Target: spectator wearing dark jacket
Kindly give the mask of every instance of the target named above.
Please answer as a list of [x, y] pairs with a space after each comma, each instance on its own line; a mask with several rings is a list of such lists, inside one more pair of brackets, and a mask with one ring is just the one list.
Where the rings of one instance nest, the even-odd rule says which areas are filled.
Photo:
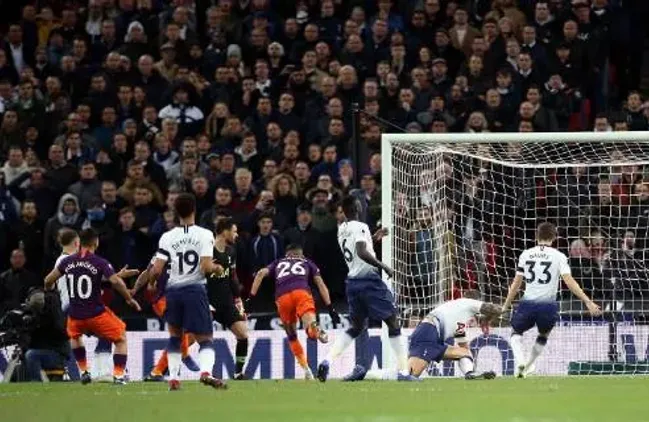
[[297, 224], [283, 232], [283, 241], [285, 245], [296, 244], [301, 245], [306, 256], [312, 258], [314, 250], [314, 237], [316, 235], [311, 225], [311, 210], [307, 205], [298, 209], [297, 214]]
[[257, 194], [252, 183], [252, 174], [248, 169], [242, 168], [236, 169], [235, 178], [235, 189], [233, 192], [233, 198], [231, 208], [236, 220], [239, 222], [253, 211], [255, 207]]
[[0, 274], [0, 316], [10, 310], [18, 308], [25, 300], [30, 289], [34, 287], [40, 287], [42, 283], [37, 275], [25, 268], [26, 260], [24, 252], [20, 249], [16, 249], [11, 254], [10, 262], [11, 268]]
[[60, 229], [64, 228], [70, 228], [78, 231], [82, 229], [83, 224], [85, 220], [81, 212], [78, 198], [72, 194], [68, 193], [63, 195], [59, 201], [56, 214], [47, 221], [44, 234], [45, 267], [47, 268], [53, 265], [60, 251], [57, 239]]
[[22, 249], [26, 258], [26, 263], [25, 267], [38, 275], [42, 275], [43, 271], [43, 242], [44, 222], [39, 217], [39, 211], [35, 202], [31, 200], [25, 200], [22, 204], [21, 215], [19, 220], [10, 226], [11, 244], [12, 249]]
[[100, 199], [101, 195], [101, 181], [98, 180], [98, 175], [96, 166], [94, 162], [86, 162], [82, 164], [79, 172], [80, 176], [80, 180], [69, 187], [68, 192], [72, 194], [79, 199], [81, 209], [86, 209], [89, 205], [91, 201]]
[[[284, 246], [281, 237], [273, 231], [273, 218], [269, 215], [261, 215], [257, 223], [259, 233], [255, 236], [251, 238], [248, 244], [248, 255], [246, 261], [251, 272], [253, 273], [266, 266], [283, 256], [284, 250]], [[262, 288], [258, 295], [268, 300], [272, 300], [272, 290], [271, 283], [266, 283], [267, 288]]]
[[115, 268], [121, 268], [126, 265], [132, 268], [146, 268], [149, 262], [152, 251], [152, 245], [151, 241], [147, 235], [136, 228], [136, 217], [134, 209], [127, 207], [120, 211], [118, 227], [104, 243], [114, 246], [108, 250], [105, 257], [113, 264]]

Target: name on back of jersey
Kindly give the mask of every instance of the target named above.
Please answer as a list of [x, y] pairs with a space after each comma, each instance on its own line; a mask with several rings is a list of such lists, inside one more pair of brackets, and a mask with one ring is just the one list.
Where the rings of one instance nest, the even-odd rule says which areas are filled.
[[171, 244], [171, 248], [175, 250], [177, 250], [183, 247], [191, 246], [192, 247], [199, 247], [201, 243], [200, 244], [200, 240], [189, 237], [185, 237]]
[[94, 275], [98, 274], [98, 270], [94, 264], [90, 262], [86, 261], [75, 261], [71, 262], [65, 266], [65, 271], [67, 272], [76, 268], [84, 268], [88, 270]]

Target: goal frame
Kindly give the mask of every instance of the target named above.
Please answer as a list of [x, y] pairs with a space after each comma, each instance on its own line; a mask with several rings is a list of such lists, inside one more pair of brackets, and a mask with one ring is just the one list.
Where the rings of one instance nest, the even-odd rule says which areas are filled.
[[[383, 227], [388, 229], [388, 233], [382, 240], [382, 260], [392, 266], [394, 233], [392, 229], [393, 207], [392, 196], [393, 198], [392, 177], [393, 173], [392, 160], [393, 144], [401, 144], [414, 143], [435, 145], [436, 144], [459, 143], [463, 144], [520, 143], [581, 143], [588, 142], [613, 143], [621, 141], [649, 143], [649, 131], [628, 131], [624, 132], [542, 132], [520, 133], [447, 133], [440, 134], [430, 133], [402, 134], [383, 134], [381, 140], [381, 223]], [[394, 292], [394, 280], [390, 280], [391, 286]]]

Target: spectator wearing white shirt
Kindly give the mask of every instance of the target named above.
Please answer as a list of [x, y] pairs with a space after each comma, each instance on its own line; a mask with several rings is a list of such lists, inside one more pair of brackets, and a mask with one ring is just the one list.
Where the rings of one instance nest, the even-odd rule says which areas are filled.
[[158, 117], [162, 119], [170, 118], [175, 120], [179, 126], [179, 131], [182, 137], [190, 136], [194, 136], [198, 134], [202, 128], [204, 123], [204, 115], [199, 107], [192, 105], [191, 96], [196, 92], [187, 84], [181, 83], [173, 89], [173, 102], [160, 110]]

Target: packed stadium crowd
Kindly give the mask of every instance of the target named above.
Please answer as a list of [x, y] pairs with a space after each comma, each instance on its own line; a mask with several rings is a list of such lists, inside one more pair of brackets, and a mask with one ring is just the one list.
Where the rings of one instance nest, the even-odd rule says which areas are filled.
[[[176, 224], [172, 204], [181, 191], [196, 195], [200, 225], [212, 229], [217, 218], [232, 215], [242, 235], [237, 245], [237, 271], [244, 288], [250, 288], [254, 273], [282, 255], [287, 244], [300, 244], [319, 267], [334, 300], [343, 298], [346, 266], [336, 240], [338, 202], [351, 194], [361, 202], [363, 218], [373, 231], [380, 223], [381, 168], [380, 134], [401, 129], [408, 133], [649, 130], [649, 109], [638, 92], [644, 47], [646, 2], [613, 0], [379, 0], [373, 1], [186, 0], [18, 1], [3, 6], [4, 34], [0, 50], [0, 246], [0, 314], [21, 304], [30, 286], [40, 286], [61, 251], [56, 238], [61, 228], [93, 228], [100, 233], [100, 253], [116, 267], [146, 268], [162, 233]], [[626, 180], [610, 180], [614, 207], [619, 201], [647, 201], [646, 186]], [[357, 102], [363, 111], [355, 140], [352, 107]], [[272, 310], [272, 288], [268, 282], [260, 293]], [[359, 142], [359, 168], [350, 160], [354, 142]], [[580, 249], [590, 260], [593, 244]]]

